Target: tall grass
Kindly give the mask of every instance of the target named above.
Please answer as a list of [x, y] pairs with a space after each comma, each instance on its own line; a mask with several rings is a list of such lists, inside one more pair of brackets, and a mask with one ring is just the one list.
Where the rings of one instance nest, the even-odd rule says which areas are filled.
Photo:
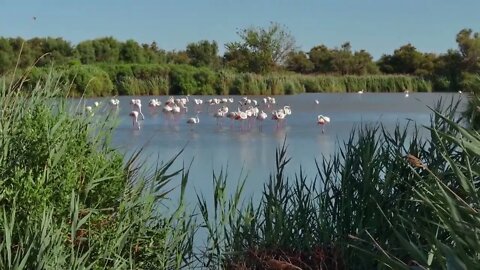
[[[366, 75], [362, 76], [308, 75], [289, 73], [273, 73], [262, 75], [250, 73], [240, 73], [229, 70], [214, 70], [204, 67], [195, 67], [188, 65], [177, 65], [103, 64], [101, 65], [77, 65], [65, 68], [57, 68], [64, 73], [63, 80], [72, 82], [71, 95], [91, 97], [96, 96], [107, 96], [115, 94], [124, 95], [221, 95], [285, 95], [309, 92], [356, 92], [362, 90], [372, 92], [402, 92], [406, 90], [413, 92], [429, 92], [433, 90], [431, 81], [420, 77], [404, 75]], [[46, 68], [35, 68], [29, 77], [29, 84], [34, 84], [50, 71]]]
[[[176, 157], [165, 163], [158, 164], [155, 170], [150, 172], [144, 170], [138, 152], [126, 159], [109, 146], [109, 137], [113, 127], [108, 122], [83, 112], [83, 107], [72, 104], [64, 96], [68, 87], [54, 74], [50, 74], [46, 79], [38, 82], [31, 91], [24, 91], [24, 81], [2, 80], [0, 84], [0, 240], [0, 269], [177, 269], [190, 265], [193, 259], [193, 234], [196, 226], [193, 217], [184, 207], [183, 195], [188, 178], [188, 168], [172, 170]], [[180, 180], [181, 198], [176, 207], [168, 208], [162, 205], [169, 195], [171, 183], [175, 178]]]
[[[462, 177], [451, 163], [478, 167], [479, 155], [468, 162], [463, 155], [458, 155], [460, 142], [454, 140], [461, 129], [458, 123], [447, 120], [456, 117], [458, 102], [445, 108], [444, 114], [433, 115], [428, 137], [419, 138], [417, 127], [396, 128], [392, 133], [379, 126], [358, 128], [333, 157], [325, 157], [317, 162], [317, 175], [310, 179], [301, 169], [291, 178], [287, 172], [289, 160], [285, 143], [276, 153], [276, 170], [264, 186], [261, 201], [257, 203], [248, 201], [241, 195], [241, 185], [230, 199], [214, 195], [214, 213], [209, 212], [207, 201], [199, 196], [200, 208], [209, 237], [205, 266], [220, 265], [227, 269], [341, 269], [408, 268], [411, 263], [419, 261], [418, 256], [423, 250], [426, 254], [432, 246], [428, 246], [428, 241], [447, 241], [453, 235], [445, 230], [439, 231], [438, 222], [452, 214], [449, 208], [442, 213], [431, 210], [424, 194], [442, 196], [446, 191], [431, 193], [421, 193], [420, 190], [436, 185], [449, 190], [460, 190]], [[214, 182], [215, 194], [224, 194], [227, 181], [221, 178]], [[471, 184], [468, 190], [474, 194], [462, 193], [452, 197], [460, 202], [464, 196], [475, 196], [479, 188]], [[479, 227], [473, 227], [470, 231], [476, 231]], [[436, 178], [431, 173], [442, 175]], [[443, 265], [437, 262], [434, 268]], [[475, 183], [479, 180], [476, 172]], [[474, 139], [469, 137], [466, 143]]]
[[463, 115], [467, 120], [470, 127], [476, 130], [480, 130], [480, 94], [471, 94], [473, 95], [469, 96], [467, 108], [466, 109], [463, 113]]

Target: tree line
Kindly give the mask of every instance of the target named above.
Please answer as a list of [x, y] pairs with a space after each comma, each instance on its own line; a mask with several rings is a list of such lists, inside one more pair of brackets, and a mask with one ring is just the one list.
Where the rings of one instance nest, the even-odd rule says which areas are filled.
[[215, 71], [227, 69], [231, 72], [265, 74], [276, 72], [285, 72], [314, 75], [362, 75], [401, 74], [421, 77], [432, 82], [435, 91], [457, 90], [467, 87], [477, 89], [478, 74], [480, 70], [480, 37], [470, 29], [463, 29], [456, 36], [458, 47], [439, 54], [419, 52], [412, 44], [403, 45], [390, 54], [384, 54], [378, 61], [374, 61], [372, 55], [365, 50], [353, 51], [350, 43], [346, 42], [338, 47], [330, 48], [324, 45], [318, 45], [305, 52], [298, 49], [293, 36], [282, 26], [273, 22], [268, 28], [253, 27], [241, 30], [237, 33], [241, 41], [232, 42], [225, 44], [226, 52], [220, 56], [217, 42], [204, 40], [188, 44], [184, 50], [168, 51], [160, 48], [156, 42], [140, 44], [133, 40], [119, 41], [112, 37], [105, 37], [83, 41], [75, 45], [62, 38], [34, 38], [26, 40], [20, 37], [12, 38], [0, 37], [0, 75], [17, 67], [17, 59], [21, 52], [18, 64], [18, 68], [26, 68], [34, 64], [39, 67], [54, 65], [63, 66], [109, 64], [181, 64], [208, 68]]

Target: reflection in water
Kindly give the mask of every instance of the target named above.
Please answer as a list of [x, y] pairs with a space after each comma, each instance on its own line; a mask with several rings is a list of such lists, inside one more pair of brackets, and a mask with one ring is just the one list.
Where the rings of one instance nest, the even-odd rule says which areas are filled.
[[[278, 129], [275, 121], [270, 119], [271, 108], [260, 108], [269, 114], [268, 118], [261, 123], [252, 122], [249, 129], [247, 121], [241, 123], [225, 118], [218, 123], [212, 114], [219, 108], [208, 105], [198, 105], [200, 123], [191, 128], [186, 122], [187, 118], [195, 116], [192, 111], [188, 113], [171, 114], [153, 110], [146, 114], [145, 120], [141, 122], [141, 130], [134, 130], [128, 114], [131, 110], [129, 100], [133, 97], [120, 97], [119, 109], [105, 111], [118, 113], [119, 124], [113, 136], [113, 143], [116, 148], [128, 154], [146, 145], [143, 155], [148, 165], [155, 165], [158, 157], [165, 161], [171, 158], [186, 145], [186, 149], [180, 158], [179, 167], [184, 160], [186, 165], [194, 158], [190, 172], [191, 178], [187, 196], [193, 203], [196, 197], [194, 192], [203, 192], [207, 197], [212, 195], [212, 170], [217, 170], [228, 165], [230, 188], [234, 188], [243, 169], [249, 176], [244, 190], [248, 195], [259, 192], [275, 166], [275, 150], [287, 137], [288, 154], [292, 159], [286, 171], [292, 175], [299, 170], [300, 163], [305, 173], [313, 178], [316, 173], [315, 159], [321, 159], [323, 155], [329, 156], [334, 153], [344, 140], [347, 140], [353, 127], [368, 124], [374, 124], [380, 121], [388, 130], [393, 130], [397, 123], [405, 125], [408, 119], [412, 119], [421, 125], [429, 122], [430, 112], [426, 105], [433, 106], [438, 99], [448, 100], [459, 95], [451, 94], [412, 93], [406, 99], [403, 93], [395, 94], [377, 94], [365, 93], [361, 95], [355, 94], [306, 94], [291, 96], [277, 96], [277, 104], [289, 104], [293, 112]], [[321, 129], [317, 124], [318, 114], [328, 115], [332, 120], [325, 128], [325, 133], [321, 134]], [[148, 104], [148, 100], [156, 97], [139, 97], [144, 104]], [[229, 110], [237, 110], [237, 103], [231, 103]], [[87, 106], [100, 99], [86, 100]], [[163, 103], [167, 97], [159, 97]], [[258, 101], [264, 97], [256, 97]], [[235, 97], [236, 101], [242, 97]], [[206, 100], [211, 97], [202, 97]]]

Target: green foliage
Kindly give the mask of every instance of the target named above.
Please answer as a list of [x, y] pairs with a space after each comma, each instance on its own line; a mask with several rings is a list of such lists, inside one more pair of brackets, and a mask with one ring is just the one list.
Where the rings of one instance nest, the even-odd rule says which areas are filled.
[[[54, 77], [50, 75], [30, 91], [22, 91], [25, 84], [20, 83], [10, 88], [3, 80], [0, 84], [0, 169], [0, 269], [177, 269], [191, 265], [193, 253], [192, 243], [195, 224], [190, 213], [186, 212], [183, 202], [185, 187], [188, 180], [188, 169], [171, 170], [178, 155], [165, 163], [158, 164], [153, 172], [140, 168], [146, 168], [136, 152], [128, 161], [109, 146], [109, 135], [113, 128], [110, 119], [104, 119], [95, 115], [83, 115], [83, 108], [76, 107], [63, 97], [67, 86]], [[174, 178], [180, 178], [180, 199], [177, 207], [169, 208], [163, 205], [170, 191], [167, 187]]]
[[144, 61], [144, 57], [142, 49], [136, 41], [130, 39], [121, 45], [119, 59], [121, 62], [142, 64]]
[[464, 73], [462, 73], [462, 78], [460, 83], [461, 89], [465, 90], [466, 91], [471, 92], [474, 94], [480, 94], [480, 74]]
[[[3, 154], [1, 160], [0, 183], [1, 187], [0, 204], [4, 206], [12, 205], [14, 198], [22, 202], [17, 208], [17, 215], [21, 216], [22, 221], [27, 215], [31, 218], [38, 217], [48, 204], [55, 200], [59, 208], [56, 213], [61, 216], [68, 207], [72, 189], [77, 190], [83, 201], [89, 207], [105, 207], [117, 199], [123, 191], [126, 179], [123, 174], [121, 157], [107, 148], [103, 147], [101, 142], [90, 138], [91, 131], [88, 121], [80, 119], [73, 119], [65, 109], [65, 103], [52, 100], [47, 103], [45, 99], [50, 99], [61, 93], [53, 78], [45, 83], [39, 84], [26, 96], [18, 96], [4, 85], [1, 90], [2, 99], [1, 103], [2, 113], [1, 124], [2, 142], [0, 147]], [[104, 191], [98, 194], [98, 190], [90, 191], [93, 181]], [[51, 89], [51, 93], [44, 93], [43, 88]]]
[[0, 38], [0, 74], [2, 74], [9, 70], [9, 68], [13, 66], [15, 61], [14, 57], [14, 53], [13, 49], [7, 39], [3, 38]]
[[113, 84], [110, 78], [106, 72], [99, 68], [95, 66], [87, 65], [80, 65], [78, 66], [72, 66], [65, 70], [64, 76], [67, 81], [72, 83], [71, 88], [74, 95], [97, 96], [109, 96], [113, 95]]
[[288, 55], [286, 62], [286, 66], [287, 70], [288, 70], [299, 73], [309, 73], [313, 70], [314, 66], [312, 62], [308, 59], [306, 54], [305, 53], [300, 51], [301, 52], [290, 52]]
[[224, 56], [227, 66], [234, 68], [241, 72], [266, 73], [273, 71], [277, 65], [284, 63], [289, 53], [295, 49], [295, 42], [293, 36], [285, 30], [282, 26], [277, 23], [271, 23], [268, 29], [253, 27], [239, 31], [238, 34], [243, 42], [234, 42], [225, 44], [227, 51]]
[[311, 49], [309, 53], [309, 58], [313, 65], [313, 71], [317, 73], [323, 73], [347, 75], [351, 74], [354, 75], [358, 75], [375, 74], [379, 73], [378, 69], [372, 60], [372, 56], [364, 50], [352, 52], [350, 43], [348, 42], [342, 44], [340, 48], [330, 49], [323, 45], [316, 46]]
[[[267, 265], [293, 269], [297, 267], [310, 269], [408, 269], [414, 263], [434, 269], [472, 269], [478, 264], [478, 188], [477, 184], [480, 176], [477, 165], [480, 161], [480, 134], [463, 129], [458, 123], [450, 120], [456, 113], [458, 103], [447, 106], [443, 114], [437, 113], [432, 119], [429, 136], [420, 139], [417, 128], [397, 128], [391, 133], [380, 127], [363, 127], [356, 129], [335, 155], [317, 161], [318, 174], [314, 178], [306, 176], [302, 170], [292, 176], [287, 171], [289, 160], [285, 143], [276, 153], [276, 169], [264, 186], [260, 203], [247, 202], [241, 193], [246, 181], [241, 181], [231, 195], [227, 195], [227, 174], [214, 174], [214, 195], [211, 204], [198, 195], [199, 204], [205, 227], [209, 234], [204, 266], [231, 268], [241, 265], [249, 269], [264, 269]], [[451, 266], [466, 265], [461, 268]]]
[[399, 49], [395, 50], [393, 55], [383, 55], [378, 63], [381, 71], [386, 73], [393, 74], [391, 73], [400, 74], [408, 74], [424, 76], [432, 74], [434, 67], [433, 62], [436, 56], [429, 54], [425, 54], [417, 51], [417, 49], [412, 44], [402, 45]]
[[476, 130], [480, 130], [480, 95], [478, 94], [471, 94], [473, 95], [469, 96], [468, 103], [466, 110], [462, 113], [464, 117], [468, 120], [468, 123], [471, 128]]
[[464, 71], [469, 72], [480, 72], [480, 58], [479, 60], [480, 52], [480, 37], [479, 33], [475, 33], [470, 29], [462, 29], [457, 35], [456, 40], [459, 47], [459, 51], [462, 57], [462, 67]]
[[197, 67], [204, 66], [215, 68], [219, 66], [218, 47], [217, 43], [214, 41], [210, 42], [205, 40], [195, 43], [191, 43], [187, 46], [186, 53], [191, 60], [191, 64]]

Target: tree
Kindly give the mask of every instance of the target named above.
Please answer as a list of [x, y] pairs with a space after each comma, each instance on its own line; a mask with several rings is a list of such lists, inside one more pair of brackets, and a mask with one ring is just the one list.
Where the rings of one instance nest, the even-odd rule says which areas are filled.
[[167, 60], [168, 63], [179, 64], [190, 64], [190, 59], [185, 51], [170, 51], [172, 52], [168, 52], [166, 56]]
[[125, 43], [121, 44], [121, 47], [119, 55], [119, 60], [123, 62], [130, 63], [143, 63], [144, 61], [144, 57], [142, 47], [135, 41], [131, 39], [130, 39], [125, 42]]
[[407, 44], [395, 50], [393, 55], [383, 55], [378, 63], [380, 70], [385, 73], [413, 74], [414, 75], [428, 75], [432, 73], [434, 68], [434, 60], [436, 56], [432, 54], [424, 54], [416, 50], [414, 46], [410, 44]]
[[95, 62], [96, 60], [95, 49], [92, 41], [88, 40], [89, 41], [84, 41], [79, 43], [76, 47], [75, 49], [77, 57], [79, 58], [82, 64], [91, 64]]
[[353, 54], [352, 73], [358, 75], [372, 74], [376, 74], [380, 72], [377, 66], [373, 61], [373, 58], [371, 54], [364, 50], [359, 50], [361, 51], [358, 51]]
[[224, 57], [227, 63], [231, 66], [241, 71], [245, 71], [259, 73], [263, 73], [270, 72], [279, 65], [284, 64], [287, 57], [290, 52], [294, 51], [295, 47], [295, 40], [282, 26], [277, 23], [271, 23], [268, 29], [251, 27], [237, 32], [243, 42], [235, 42], [226, 44], [227, 51]]
[[288, 70], [300, 73], [310, 73], [314, 68], [314, 66], [312, 62], [308, 59], [307, 54], [301, 51], [297, 52], [290, 52], [287, 58], [286, 63], [286, 67]]
[[114, 63], [118, 62], [119, 58], [120, 50], [120, 44], [117, 40], [112, 37], [106, 37], [104, 38], [96, 39], [92, 41], [92, 44], [95, 50], [95, 61], [98, 62], [103, 62]]
[[459, 51], [462, 57], [462, 67], [464, 71], [469, 72], [476, 72], [480, 71], [480, 38], [479, 33], [475, 33], [470, 29], [463, 29], [457, 34], [456, 38], [457, 44], [458, 42]]
[[308, 54], [310, 60], [314, 66], [314, 71], [320, 73], [329, 73], [333, 71], [332, 62], [332, 57], [333, 59], [332, 52], [327, 47], [323, 45], [313, 47]]
[[5, 38], [0, 38], [0, 74], [4, 73], [13, 67], [15, 62], [15, 56], [14, 51], [8, 40]]
[[151, 44], [142, 44], [143, 52], [144, 59], [146, 63], [155, 64], [162, 63], [166, 63], [166, 55], [165, 51], [158, 48], [157, 44], [154, 40]]
[[342, 47], [338, 49], [334, 49], [332, 52], [332, 58], [331, 62], [332, 64], [332, 68], [334, 72], [339, 73], [343, 75], [350, 74], [352, 74], [353, 57], [351, 49], [351, 46], [349, 42], [346, 42], [340, 46]]
[[203, 66], [214, 67], [212, 68], [218, 67], [219, 62], [218, 53], [218, 44], [214, 41], [210, 42], [206, 40], [203, 40], [196, 43], [190, 43], [187, 47], [186, 52], [191, 61], [191, 64], [198, 67]]

